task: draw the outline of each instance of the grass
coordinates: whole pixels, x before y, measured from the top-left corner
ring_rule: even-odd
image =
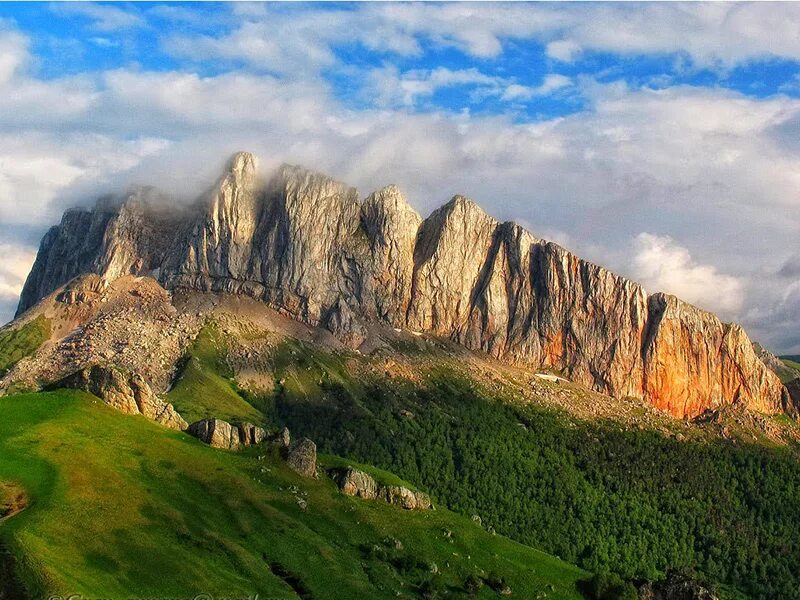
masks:
[[[797,359],[800,359],[800,356],[793,356],[791,357],[781,357],[782,362],[787,366],[792,369],[796,370],[800,375],[800,361]]]
[[[589,574],[555,558],[499,536],[492,536],[466,518],[444,510],[414,512],[341,495],[328,479],[305,480],[286,469],[280,459],[258,448],[237,453],[212,449],[182,433],[168,430],[137,416],[124,416],[81,391],[57,391],[0,398],[0,479],[26,491],[31,505],[0,526],[0,539],[16,558],[17,574],[33,597],[74,593],[89,597],[190,597],[205,592],[218,597],[238,597],[258,593],[263,598],[416,598],[421,585],[432,579],[452,597],[467,597],[460,590],[467,575],[497,573],[504,577],[518,598],[580,598],[576,584]],[[498,597],[487,586],[478,597]]]
[[[177,382],[167,395],[168,400],[189,423],[208,418],[217,418],[231,422],[251,422],[263,425],[264,415],[237,393],[231,378],[233,374],[222,359],[220,349],[224,342],[222,335],[215,327],[211,326],[203,329],[192,344],[184,360],[183,368]]]
[[[16,329],[10,329],[0,333],[0,376],[22,359],[34,353],[50,336],[50,321],[41,315],[35,319]]]

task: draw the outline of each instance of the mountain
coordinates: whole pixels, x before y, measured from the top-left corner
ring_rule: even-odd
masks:
[[[361,199],[355,191],[320,174],[287,165],[263,182],[250,155],[238,155],[218,183],[191,206],[172,206],[150,187],[102,199],[93,210],[72,210],[46,235],[15,320],[0,330],[0,600],[82,592],[86,597],[232,595],[298,598],[367,597],[439,598],[516,596],[578,599],[593,572],[597,589],[584,597],[670,597],[663,589],[695,590],[689,598],[800,599],[800,577],[794,567],[800,542],[800,517],[794,501],[800,480],[800,425],[782,414],[766,414],[739,392],[690,419],[677,419],[654,403],[653,393],[703,385],[709,388],[773,381],[741,330],[666,295],[647,296],[640,287],[485,214],[474,202],[460,196],[422,220],[393,185]],[[712,379],[723,365],[734,366],[719,382]],[[320,450],[317,470],[310,468],[313,447]]]
[[[498,223],[471,200],[458,195],[423,220],[393,185],[360,199],[357,190],[323,175],[286,164],[265,182],[259,175],[253,154],[238,153],[214,187],[189,208],[168,207],[151,188],[136,189],[124,198],[103,198],[92,210],[72,209],[44,237],[19,301],[18,316],[80,274],[96,274],[104,286],[123,275],[152,275],[166,290],[228,293],[255,298],[301,322],[325,328],[352,347],[369,346],[373,326],[386,326],[444,337],[507,362],[556,372],[571,380],[612,396],[641,398],[677,417],[692,417],[719,406],[736,403],[764,413],[794,412],[798,409],[777,376],[758,358],[744,330],[665,293],[649,294],[639,285],[579,258],[555,244],[537,238],[513,222]]]

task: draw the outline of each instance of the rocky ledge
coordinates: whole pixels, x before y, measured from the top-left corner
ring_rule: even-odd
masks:
[[[244,447],[257,445],[266,439],[267,435],[264,429],[249,423],[234,425],[219,419],[206,419],[195,422],[188,426],[187,432],[212,447],[234,450]]]

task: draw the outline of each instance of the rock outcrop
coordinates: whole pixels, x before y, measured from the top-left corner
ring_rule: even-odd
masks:
[[[242,447],[254,446],[263,442],[267,437],[266,431],[262,428],[249,423],[234,425],[219,419],[206,419],[192,423],[188,427],[187,432],[201,441],[213,447],[232,450],[236,450]]]
[[[101,200],[93,211],[70,211],[45,237],[18,306],[20,313],[79,273],[94,273],[107,280],[126,274],[151,274],[169,291],[221,292],[251,296],[307,324],[324,327],[355,348],[366,339],[372,323],[452,338],[465,346],[533,369],[546,368],[603,393],[642,398],[678,417],[694,417],[707,409],[735,403],[768,413],[795,411],[795,405],[776,375],[761,362],[741,327],[722,323],[713,315],[665,294],[648,295],[641,286],[581,259],[557,245],[537,238],[514,223],[498,223],[471,200],[458,195],[423,221],[394,185],[360,199],[355,189],[323,175],[286,165],[265,183],[259,177],[253,155],[237,154],[218,183],[189,209],[164,210],[148,190],[139,190],[123,201]]]
[[[790,406],[786,412],[793,416],[797,416],[798,412],[800,409],[800,378],[796,378],[784,383],[790,400]]]
[[[756,354],[768,368],[777,374],[781,380],[785,383],[794,379],[800,378],[800,371],[787,365],[780,358],[769,351],[758,343],[754,343],[753,347]]]
[[[286,451],[290,446],[291,442],[291,438],[289,428],[284,427],[274,434],[268,437],[268,442],[282,451]]]
[[[398,505],[407,510],[427,510],[432,508],[432,504],[428,495],[420,492],[413,491],[403,486],[386,486],[381,489],[379,497],[388,503]]]
[[[123,275],[146,275],[157,269],[171,250],[170,246],[186,217],[182,209],[166,207],[165,202],[153,188],[139,187],[131,190],[125,197],[102,197],[92,210],[70,209],[63,215],[60,225],[52,227],[42,239],[36,260],[22,290],[17,312],[18,316],[42,299],[77,276],[94,272],[109,282]]]
[[[302,476],[312,478],[316,477],[317,471],[317,459],[316,444],[308,438],[301,438],[289,446],[286,458],[287,465],[293,470]]]
[[[351,467],[344,468],[334,468],[329,470],[329,474],[331,478],[337,485],[342,493],[350,496],[354,496],[370,500],[378,499],[379,486],[373,477],[364,472]]]
[[[638,592],[638,596],[639,600],[719,600],[719,596],[705,586],[689,577],[674,573],[670,573],[665,580],[653,583],[646,583],[639,587]]]
[[[404,486],[386,485],[378,483],[372,476],[360,470],[350,467],[329,469],[329,474],[340,490],[344,494],[370,500],[378,499],[388,503],[400,506],[408,510],[427,510],[433,507],[430,497],[426,494],[411,490]]]
[[[53,384],[54,388],[67,388],[84,390],[98,397],[110,406],[126,414],[140,414],[169,428],[180,430],[185,430],[188,426],[185,420],[177,413],[172,405],[161,400],[154,394],[146,381],[138,373],[126,374],[115,369],[94,365],[78,371]]]

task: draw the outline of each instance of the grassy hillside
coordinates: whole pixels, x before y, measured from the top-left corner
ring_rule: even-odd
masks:
[[[630,578],[658,579],[668,568],[687,568],[711,580],[733,586],[753,598],[800,598],[800,579],[795,562],[800,553],[800,513],[797,509],[800,469],[796,449],[737,441],[682,439],[658,431],[624,428],[612,421],[583,421],[554,410],[523,403],[508,389],[488,391],[457,370],[433,368],[421,384],[397,377],[348,375],[345,356],[328,355],[301,345],[295,347],[294,362],[285,360],[285,352],[276,351],[274,362],[276,384],[269,411],[278,422],[315,439],[324,451],[377,465],[424,486],[448,506],[466,515],[479,514],[485,524],[524,543],[541,548],[592,571],[611,570]]]
[[[28,493],[29,507],[0,525],[0,539],[15,558],[16,574],[36,598],[54,594],[80,593],[85,597],[188,597],[205,592],[218,597],[242,597],[257,593],[263,598],[372,598],[465,597],[464,582],[471,575],[480,580],[504,578],[516,598],[579,598],[575,585],[586,573],[553,557],[484,531],[470,520],[443,509],[413,513],[380,503],[344,497],[328,479],[304,480],[286,469],[281,461],[259,449],[238,453],[212,449],[182,433],[169,431],[142,418],[121,415],[84,393],[60,391],[0,398],[0,480]],[[478,597],[498,597],[496,592],[484,585]],[[9,561],[0,559],[0,573],[8,573]],[[9,590],[18,583],[4,578]]]
[[[222,337],[216,327],[208,327],[203,329],[191,345],[184,360],[180,374],[172,390],[168,393],[167,398],[184,418],[190,423],[203,419],[215,417],[231,422],[248,422],[263,424],[264,415],[240,396],[236,391],[231,379],[233,374],[221,357]]]
[[[20,360],[36,351],[50,336],[50,322],[44,316],[40,316],[30,321],[21,327],[0,332],[0,376]]]

